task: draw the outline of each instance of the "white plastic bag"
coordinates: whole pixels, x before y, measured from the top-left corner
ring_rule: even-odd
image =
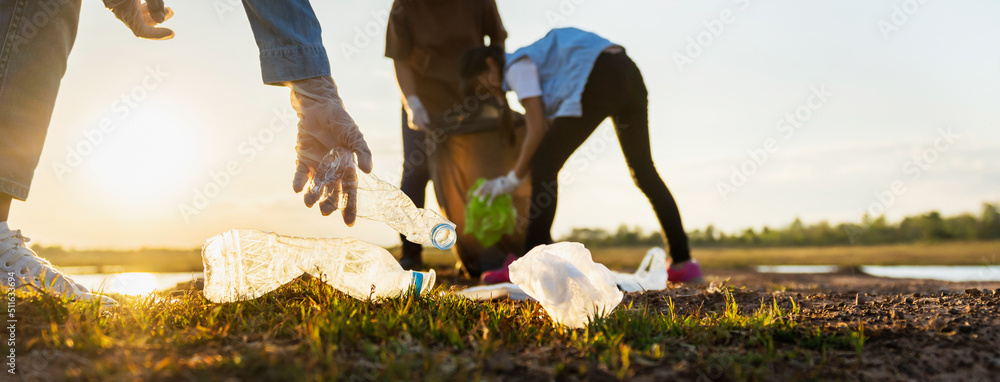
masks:
[[[651,290],[661,290],[666,288],[668,279],[667,270],[666,253],[662,248],[654,247],[649,250],[643,259],[637,271],[633,274],[614,272],[617,284],[624,292],[635,292]]]
[[[581,243],[564,242],[548,245],[541,245],[534,248],[521,258],[511,264],[509,268],[511,282],[517,285],[529,296],[538,301],[554,321],[571,328],[583,328],[596,317],[601,317],[611,312],[622,300],[623,294],[617,287],[614,274],[605,266],[593,261],[591,253]]]

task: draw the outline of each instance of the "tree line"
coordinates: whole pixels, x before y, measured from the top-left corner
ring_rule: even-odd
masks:
[[[690,242],[693,247],[763,247],[861,245],[923,243],[954,241],[1000,240],[1000,204],[984,203],[979,215],[968,213],[946,217],[935,211],[907,217],[897,222],[888,222],[884,216],[873,218],[866,215],[859,222],[832,224],[826,221],[806,225],[798,218],[784,227],[764,227],[758,230],[748,228],[741,231],[728,233],[717,229],[712,225],[688,232]],[[599,228],[576,228],[559,240],[580,242],[589,247],[634,246],[663,246],[663,239],[659,231],[647,232],[640,227],[629,227],[623,224],[614,232]]]

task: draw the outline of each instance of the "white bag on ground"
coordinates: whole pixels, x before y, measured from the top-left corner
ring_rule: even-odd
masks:
[[[649,250],[643,259],[637,271],[633,274],[614,272],[617,285],[626,292],[635,292],[651,290],[659,290],[666,289],[668,277],[667,270],[666,253],[662,248],[654,247]]]
[[[554,244],[537,246],[509,266],[511,282],[517,285],[528,295],[538,301],[553,320],[571,328],[584,328],[594,317],[601,317],[611,312],[622,300],[623,294],[617,287],[614,275],[606,266],[593,262],[591,252],[579,243],[563,242]]]

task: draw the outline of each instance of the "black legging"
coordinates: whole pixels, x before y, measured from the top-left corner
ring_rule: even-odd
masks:
[[[612,116],[619,142],[635,183],[648,198],[660,222],[672,259],[675,263],[690,260],[689,244],[675,200],[656,170],[651,155],[648,125],[647,92],[641,73],[633,61],[623,53],[602,53],[596,61],[584,89],[582,96],[582,117],[556,117],[533,157],[531,165],[532,181],[532,202],[525,252],[538,245],[552,243],[551,228],[555,216],[558,193],[558,173],[572,153],[584,142],[605,118]]]

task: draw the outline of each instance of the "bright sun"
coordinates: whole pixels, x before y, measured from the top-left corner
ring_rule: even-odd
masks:
[[[148,105],[136,110],[112,132],[106,136],[103,142],[95,148],[90,168],[97,184],[113,199],[137,204],[162,202],[167,198],[178,193],[183,181],[190,175],[192,169],[201,158],[201,138],[188,123],[183,123],[165,110]]]

